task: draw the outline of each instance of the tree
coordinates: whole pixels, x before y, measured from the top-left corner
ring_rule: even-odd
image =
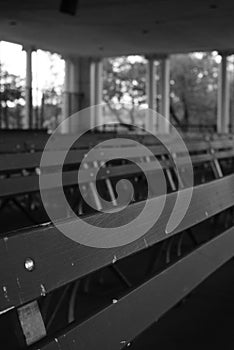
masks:
[[[39,127],[43,127],[52,130],[57,127],[59,122],[59,118],[61,114],[62,94],[63,84],[61,80],[62,76],[61,72],[64,70],[64,65],[61,58],[58,54],[53,54],[49,52],[41,51],[39,55],[42,55],[45,62],[46,68],[48,71],[47,77],[46,75],[43,80],[41,79],[39,91],[39,102],[37,107],[38,113],[36,120],[37,121],[36,126]]]
[[[189,54],[171,55],[171,81],[170,110],[172,118],[175,124],[185,125],[194,124],[215,124],[217,105],[217,91],[218,63],[216,59],[215,53],[193,53]],[[132,56],[127,57],[122,57],[106,59],[104,63],[104,93],[103,98],[111,112],[119,122],[133,122],[139,114],[136,108],[146,104],[146,60],[142,57],[136,56],[135,61]],[[159,84],[160,82],[160,63],[158,66]],[[156,98],[160,104],[160,90]]]
[[[137,114],[137,108],[146,102],[145,86],[146,84],[146,71],[145,60],[138,55],[134,60],[132,56],[127,57],[122,57],[106,59],[104,61],[104,75],[103,98],[109,109],[110,114],[114,116],[119,123],[130,123],[134,124]]]
[[[215,120],[217,105],[217,88],[218,64],[213,53],[204,53],[199,55],[197,54],[175,55],[171,57],[171,111],[184,125],[193,124],[213,124]]]
[[[40,115],[40,122],[38,126],[39,127],[45,127],[52,130],[56,128],[58,126],[59,120],[59,116],[61,113],[61,92],[60,90],[53,87],[45,89],[42,93]]]
[[[0,127],[10,128],[15,127],[20,127],[22,123],[22,106],[23,96],[22,81],[20,77],[15,75],[11,74],[7,71],[0,64]]]

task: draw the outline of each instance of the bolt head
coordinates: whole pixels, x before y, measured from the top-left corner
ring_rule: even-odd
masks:
[[[27,258],[24,263],[25,269],[29,271],[33,271],[35,267],[35,263],[34,263],[33,259],[29,258]]]

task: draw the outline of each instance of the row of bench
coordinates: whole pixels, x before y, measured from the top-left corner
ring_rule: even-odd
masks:
[[[185,139],[191,158],[194,170],[194,189],[191,204],[183,220],[175,230],[168,235],[165,230],[169,216],[176,201],[178,186],[186,191],[187,157],[179,152],[173,138],[166,137],[164,143],[169,143],[170,153],[162,143],[150,136],[132,136],[133,141],[143,142],[157,158],[163,170],[167,186],[166,204],[160,218],[149,232],[134,242],[122,247],[105,249],[84,246],[70,240],[51,224],[30,227],[32,221],[45,224],[49,219],[44,212],[39,193],[39,182],[41,151],[39,146],[29,150],[18,150],[0,155],[0,184],[1,202],[0,215],[5,219],[0,240],[1,278],[0,307],[1,311],[0,324],[10,326],[3,335],[12,348],[68,349],[114,349],[125,348],[140,333],[188,294],[209,275],[233,256],[234,229],[233,224],[234,189],[234,137],[221,137]],[[133,146],[132,162],[120,159],[103,163],[112,154],[110,149],[100,149],[99,159],[91,159],[80,171],[82,183],[96,210],[85,204],[77,185],[77,172],[79,165],[91,147],[102,140],[106,140],[110,135],[98,135],[89,143],[85,140],[74,145],[65,160],[63,179],[64,190],[73,210],[90,224],[108,226],[110,221],[119,227],[137,215],[146,201],[148,189],[153,204],[161,193],[159,188],[148,188],[145,177],[136,164],[144,163],[147,172],[154,178],[158,177],[154,158],[143,157],[134,142],[130,146],[123,141],[119,146],[127,154]],[[103,209],[97,191],[115,207],[119,205],[115,189],[116,183],[124,177],[132,182],[135,192],[130,205],[124,212],[105,214],[97,213]],[[51,194],[56,200],[56,190],[53,186],[53,176],[57,166],[56,162],[45,169]],[[99,166],[97,189],[93,185],[92,172]],[[60,208],[64,217],[59,225],[69,221],[69,213]],[[63,136],[57,141],[63,151]],[[8,232],[16,224],[21,230]],[[180,167],[179,174],[175,166],[175,157]],[[21,213],[27,216],[27,220],[21,222]],[[18,220],[12,226],[12,214]],[[15,332],[15,338],[9,335],[12,328]]]
[[[132,159],[133,163],[122,159],[104,164],[111,156],[112,149],[105,149],[104,155],[95,153],[95,159],[92,159],[86,167],[80,170],[80,184],[90,189],[93,205],[98,210],[102,209],[98,196],[92,183],[93,172],[96,167],[100,168],[98,179],[98,185],[104,197],[112,202],[114,206],[118,205],[115,198],[115,186],[118,181],[123,175],[131,180],[135,188],[135,201],[145,199],[147,185],[145,179],[142,175],[139,165],[144,163],[144,167],[150,174],[157,166],[155,160],[144,157],[144,150],[135,147],[135,142],[133,139],[132,150]],[[33,203],[29,203],[29,194],[32,201],[32,194],[39,192],[39,182],[41,151],[35,151],[33,152],[22,152],[2,154],[0,158],[0,190],[2,201],[2,207],[12,202],[24,211],[32,220],[31,209],[37,207]],[[233,154],[233,139],[199,141],[200,139],[191,141],[187,144],[196,175],[195,178],[195,185],[212,179],[219,178],[232,172],[232,161],[227,161],[228,159],[232,160]],[[177,190],[179,181],[182,186],[186,187],[186,155],[178,153],[177,145],[172,143],[169,147],[171,147],[171,152],[163,145],[159,141],[154,145],[149,138],[147,147],[158,159],[165,174],[168,192]],[[63,168],[63,184],[66,189],[66,193],[71,203],[75,201],[73,209],[80,212],[88,213],[91,208],[83,208],[84,204],[77,188],[77,168],[78,166],[89,149],[81,147],[77,149],[75,145],[68,154],[65,160]],[[46,181],[48,184],[48,189],[56,189],[54,182],[54,172],[56,172],[56,157],[54,157],[46,170]],[[128,155],[130,151],[129,143],[124,144],[124,137],[121,145],[120,143],[121,152]],[[178,178],[173,157],[177,157],[177,162],[179,162],[181,171]],[[158,195],[158,188],[150,188],[150,194],[152,197]],[[55,148],[58,141],[62,153],[63,151],[63,144],[62,139],[55,141]],[[155,170],[153,176],[156,177],[158,172]],[[222,164],[225,160],[225,169],[223,169]],[[165,143],[171,143],[169,138]]]

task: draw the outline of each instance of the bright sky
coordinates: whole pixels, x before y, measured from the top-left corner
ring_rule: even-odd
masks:
[[[40,90],[54,85],[57,86],[62,85],[64,80],[64,62],[59,55],[55,54],[52,55],[47,52],[41,50],[37,50],[37,52],[33,52],[32,57],[33,83],[33,87]],[[25,78],[26,64],[26,53],[22,51],[22,47],[23,46],[3,41],[0,41],[0,62],[9,73],[21,76],[23,78]]]

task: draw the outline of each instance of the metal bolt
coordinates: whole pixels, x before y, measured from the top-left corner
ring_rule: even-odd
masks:
[[[25,269],[29,271],[33,271],[35,267],[35,263],[34,262],[31,258],[27,258],[24,263]]]
[[[36,168],[35,171],[35,172],[37,175],[41,175],[41,169],[40,168]]]

